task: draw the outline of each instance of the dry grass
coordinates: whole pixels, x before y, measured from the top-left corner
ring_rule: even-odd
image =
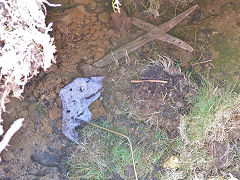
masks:
[[[128,142],[124,138],[91,126],[86,126],[79,131],[82,138],[82,143],[77,147],[79,148],[72,153],[67,165],[68,171],[68,179],[107,179],[111,178],[115,179],[120,177],[124,179],[135,179],[132,164],[132,160]],[[140,179],[144,179],[149,175],[151,177],[155,167],[159,166],[159,160],[164,156],[171,153],[169,142],[162,131],[154,132],[148,127],[144,125],[138,125],[133,128],[133,121],[124,119],[115,120],[114,124],[107,119],[102,118],[94,123],[109,129],[123,133],[129,136],[133,144],[133,149],[136,166],[136,170]],[[157,172],[158,175],[161,172]]]
[[[229,156],[232,150],[230,144],[231,138],[231,133],[235,130],[239,130],[240,121],[233,118],[239,116],[240,104],[239,106],[240,99],[240,95],[230,90],[226,90],[215,87],[208,83],[206,83],[199,91],[199,95],[194,103],[194,106],[189,115],[181,117],[180,132],[182,138],[183,144],[177,148],[180,155],[180,159],[182,163],[182,167],[189,176],[194,177],[202,178],[209,174],[214,173],[216,169],[222,169],[222,173],[229,165],[234,165],[233,159],[218,159],[216,152],[226,154],[224,155]]]
[[[181,7],[185,7],[190,4],[194,2],[194,0],[124,0],[124,4],[126,4],[126,8],[127,6],[130,12],[132,8],[133,9],[138,9],[139,7],[143,7],[143,13],[147,16],[152,16],[155,18],[159,17],[160,16],[165,13],[166,6],[173,6],[174,8]]]
[[[129,87],[131,90],[131,79],[140,79],[142,74],[152,66],[158,63],[164,64],[165,69],[174,74],[177,73],[181,74],[180,70],[173,67],[168,60],[162,57],[166,61],[142,61],[135,59],[128,59],[113,70],[107,83],[103,95],[103,104],[110,109],[109,112],[115,116],[114,120],[107,118],[98,120],[94,122],[99,125],[126,135],[130,138],[133,145],[134,155],[136,163],[136,169],[140,179],[162,179],[166,180],[183,179],[203,179],[208,175],[213,179],[229,179],[229,169],[226,161],[220,165],[225,167],[219,170],[225,175],[219,177],[212,165],[216,164],[217,157],[214,155],[213,142],[227,142],[229,146],[229,152],[234,150],[230,144],[230,140],[236,150],[235,157],[240,158],[238,151],[240,146],[233,141],[231,133],[238,129],[240,119],[239,115],[240,109],[240,96],[232,90],[235,88],[223,89],[219,88],[206,81],[201,88],[199,88],[198,95],[192,102],[193,107],[187,115],[181,117],[179,129],[181,137],[180,141],[168,139],[166,135],[163,131],[155,131],[145,123],[149,119],[143,119],[138,121],[134,112],[129,106],[131,93],[129,93]],[[82,142],[77,151],[73,152],[68,164],[68,168],[69,172],[68,177],[71,179],[102,179],[113,178],[134,179],[134,173],[132,165],[131,153],[127,142],[125,139],[107,132],[88,126],[80,130],[80,136],[82,136]],[[180,167],[177,169],[163,169],[164,160],[173,155],[180,160]],[[113,96],[117,96],[121,109],[115,102]],[[236,166],[230,170],[239,170]],[[234,160],[229,162],[234,166]]]

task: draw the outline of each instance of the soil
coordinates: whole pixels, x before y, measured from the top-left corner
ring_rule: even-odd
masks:
[[[97,118],[104,115],[115,116],[125,106],[120,103],[112,103],[115,107],[108,108],[104,102],[123,102],[132,93],[139,93],[143,99],[149,98],[164,91],[169,95],[173,91],[175,103],[168,101],[166,108],[170,122],[176,123],[175,118],[187,111],[190,106],[184,97],[190,92],[190,85],[186,85],[181,93],[175,89],[180,89],[180,85],[174,82],[185,81],[184,75],[175,76],[166,71],[162,71],[162,67],[155,66],[141,77],[162,78],[171,79],[172,86],[164,86],[151,83],[136,84],[131,87],[128,79],[120,79],[124,69],[114,66],[104,69],[93,68],[90,64],[95,62],[113,49],[117,48],[144,33],[145,32],[132,26],[129,32],[120,32],[115,29],[110,19],[111,7],[111,0],[77,0],[73,1],[61,0],[55,0],[50,2],[63,4],[61,8],[48,8],[47,22],[54,22],[52,36],[54,36],[57,49],[57,63],[46,71],[33,78],[27,85],[22,99],[11,98],[7,108],[8,113],[3,113],[4,126],[7,130],[14,120],[21,117],[25,118],[23,126],[12,139],[8,148],[2,154],[2,161],[0,167],[0,179],[67,179],[66,163],[68,156],[77,145],[69,141],[61,132],[61,101],[58,95],[60,89],[78,77],[87,77],[99,75],[106,75],[108,80],[104,86],[105,90],[103,95],[104,101],[97,101],[89,107],[93,112],[93,117]],[[211,60],[213,62],[194,65],[194,69],[200,71],[208,69],[212,78],[223,80],[224,78],[235,80],[239,77],[240,31],[239,23],[240,19],[239,13],[240,5],[239,1],[225,0],[200,0],[199,4],[201,8],[193,17],[188,19],[169,33],[191,44],[197,52],[194,56],[172,46],[161,42],[151,42],[130,55],[131,63],[135,66],[129,66],[127,71],[132,73],[131,77],[139,78],[138,72],[146,62],[138,64],[141,68],[136,67],[139,61],[145,61],[148,56],[153,57],[155,52],[165,53],[182,60],[182,65],[188,68],[190,64]],[[160,24],[173,17],[174,7],[156,20],[152,17],[147,17],[137,11],[133,11],[132,16],[140,17],[152,23]],[[158,111],[163,106],[157,106],[157,99],[163,97],[157,97],[147,105],[153,107]],[[168,132],[170,136],[176,136],[176,124]],[[118,90],[114,89],[119,82],[123,85]],[[160,126],[167,129],[172,123]],[[170,110],[170,106],[178,107],[178,110]],[[156,72],[161,72],[159,77],[155,77]],[[120,62],[120,67],[124,66],[124,62]],[[118,93],[124,90],[127,93]],[[144,92],[150,89],[149,93]],[[236,173],[236,178],[240,173]],[[157,123],[153,120],[152,124]]]
[[[187,77],[183,73],[177,72],[174,68],[170,69],[160,65],[156,65],[149,68],[143,75],[140,79],[149,79],[156,80],[158,79],[165,80],[169,83],[163,84],[147,82],[133,84],[132,87],[133,91],[132,110],[137,119],[143,120],[147,122],[157,128],[165,129],[171,138],[179,136],[179,128],[180,116],[188,113],[188,112],[191,107],[191,101],[196,94],[195,88],[191,84]]]

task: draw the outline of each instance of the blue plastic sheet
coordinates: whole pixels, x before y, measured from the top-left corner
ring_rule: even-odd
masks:
[[[62,101],[63,110],[62,115],[62,133],[72,141],[79,144],[79,140],[78,133],[75,128],[83,123],[80,121],[85,121],[89,122],[91,120],[91,116],[92,114],[88,108],[91,103],[98,99],[101,94],[102,90],[102,85],[103,77],[93,77],[89,78],[78,78],[60,90],[60,91],[59,95]]]

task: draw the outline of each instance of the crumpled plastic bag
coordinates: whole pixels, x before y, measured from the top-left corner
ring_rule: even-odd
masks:
[[[79,144],[79,140],[78,133],[75,128],[81,125],[83,120],[88,122],[91,120],[91,116],[92,114],[88,108],[90,104],[99,98],[103,89],[102,90],[102,85],[103,77],[93,77],[89,78],[78,78],[60,90],[60,91],[59,95],[62,101],[63,110],[62,115],[62,133],[72,141],[78,144]]]

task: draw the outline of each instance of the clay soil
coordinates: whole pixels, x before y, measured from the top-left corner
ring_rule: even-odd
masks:
[[[123,107],[120,102],[127,96],[134,92],[143,99],[166,91],[167,97],[171,92],[176,102],[168,101],[165,105],[165,123],[160,123],[158,128],[168,129],[168,134],[170,138],[178,137],[177,128],[179,115],[187,113],[191,105],[185,98],[190,91],[191,84],[184,86],[183,92],[177,91],[181,85],[174,83],[180,80],[184,81],[184,76],[180,74],[177,78],[169,73],[162,71],[162,67],[156,67],[140,77],[163,78],[172,80],[172,86],[166,87],[153,85],[149,83],[133,85],[124,95],[111,88],[116,86],[119,81],[125,88],[130,86],[121,79],[120,67],[124,67],[125,62],[120,62],[119,67],[111,67],[107,69],[95,68],[90,65],[114,49],[144,33],[145,31],[132,27],[121,32],[116,29],[111,20],[111,0],[79,0],[73,1],[57,0],[53,3],[62,3],[62,8],[48,8],[47,22],[54,22],[52,36],[55,38],[57,63],[46,71],[41,73],[27,84],[22,99],[11,98],[10,102],[7,106],[8,113],[4,113],[4,127],[8,128],[14,120],[21,117],[25,118],[24,124],[20,131],[13,137],[7,150],[2,153],[2,163],[0,167],[0,179],[39,179],[43,180],[56,179],[67,179],[67,172],[66,163],[69,156],[77,145],[71,142],[61,133],[61,117],[62,110],[61,101],[58,95],[60,89],[78,77],[88,77],[101,75],[113,77],[115,81],[113,86],[111,80],[105,82],[104,101],[97,100],[90,108],[94,119],[104,116],[115,116]],[[208,70],[213,79],[229,79],[236,80],[239,75],[240,33],[240,2],[228,0],[199,1],[200,7],[193,17],[187,19],[170,33],[178,37],[193,46],[197,53],[193,55],[184,52],[184,51],[161,42],[151,42],[130,55],[130,60],[135,59],[130,63],[144,61],[149,57],[154,59],[154,52],[168,54],[174,59],[181,58],[183,68],[188,69],[190,64],[211,60],[212,62],[200,64],[193,67],[197,71]],[[152,16],[148,17],[136,10],[130,15],[139,17],[149,22],[160,24],[173,17],[175,8],[170,6],[171,11],[167,12],[156,20]],[[107,102],[111,104],[109,94],[114,94],[117,103],[110,110],[105,106]],[[156,112],[164,106],[158,106],[156,101],[150,101],[149,107],[157,108]],[[147,125],[158,126],[156,121],[152,121]],[[133,78],[136,66],[129,67],[133,73]],[[177,13],[184,11],[177,8]],[[161,76],[153,77],[158,72]],[[228,48],[236,47],[230,51],[224,45]],[[146,61],[139,63],[147,65]],[[136,102],[131,105],[138,106]],[[179,109],[171,109],[173,106]],[[123,7],[127,13],[127,8]]]

